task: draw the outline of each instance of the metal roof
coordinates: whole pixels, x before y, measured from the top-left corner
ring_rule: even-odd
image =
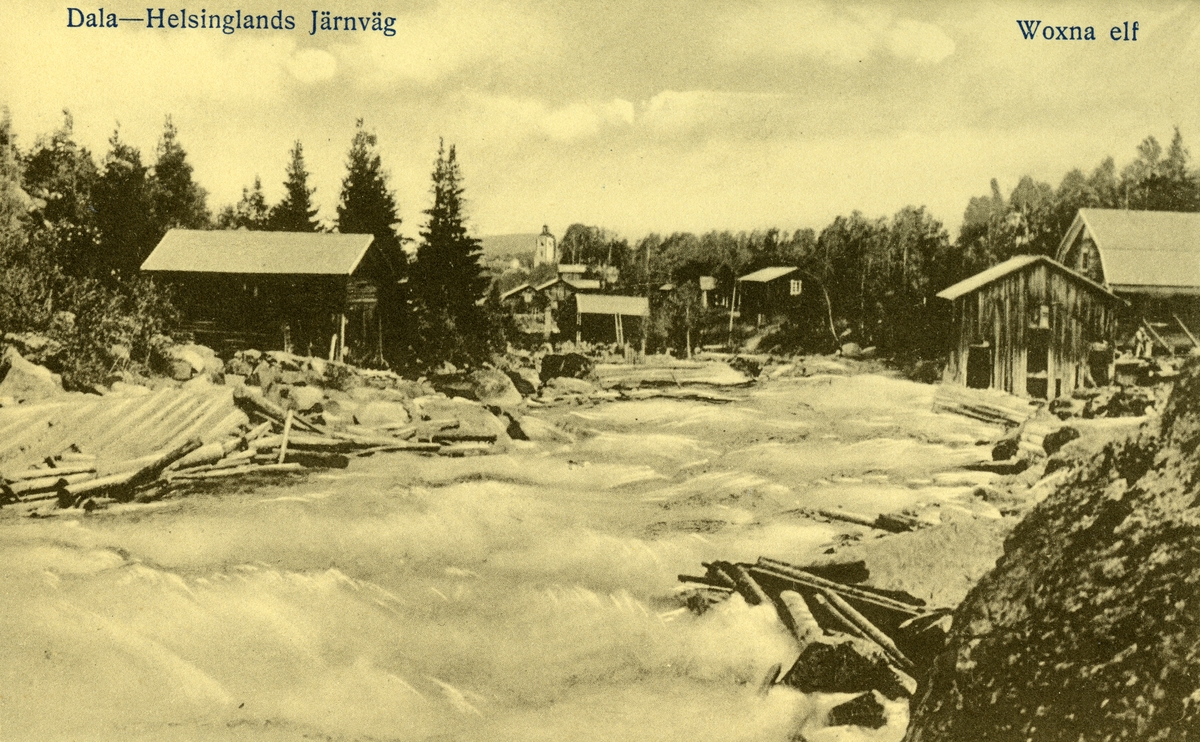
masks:
[[[741,277],[736,280],[740,281],[767,282],[777,279],[799,269],[796,267],[783,267],[772,267],[764,268]]]
[[[1117,301],[1122,301],[1105,288],[1044,255],[1018,255],[948,287],[937,294],[939,298],[953,300],[972,292],[1003,277],[1037,263],[1043,263],[1060,271],[1071,278]]]
[[[355,271],[375,238],[369,234],[300,233],[239,230],[216,230],[210,231],[171,229],[141,266],[142,271],[154,271],[253,274],[300,274],[348,276]]]
[[[1200,287],[1200,214],[1192,213],[1087,208],[1080,210],[1060,245],[1057,257],[1061,260],[1085,226],[1099,252],[1105,281],[1110,287],[1135,291],[1142,287]]]
[[[649,316],[649,300],[645,297],[608,295],[598,294],[579,294],[575,297],[578,314],[591,314],[637,316]]]

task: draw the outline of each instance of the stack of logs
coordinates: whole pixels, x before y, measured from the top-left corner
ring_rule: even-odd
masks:
[[[951,618],[949,609],[929,609],[922,600],[902,592],[885,590],[862,584],[870,575],[863,562],[801,566],[761,556],[756,563],[707,562],[705,576],[679,575],[679,580],[690,585],[684,594],[688,607],[699,614],[737,592],[749,605],[772,605],[800,647],[800,656],[786,674],[778,667],[766,682],[779,682],[807,692],[880,693],[890,698],[913,697],[918,683],[943,647]]]
[[[170,449],[119,462],[101,461],[75,445],[25,470],[0,474],[0,504],[14,503],[95,509],[115,502],[148,501],[160,498],[173,488],[202,481],[250,475],[295,473],[314,468],[347,468],[350,455],[361,456],[398,451],[454,456],[488,453],[497,441],[498,435],[473,433],[463,436],[456,435],[458,420],[424,420],[411,424],[380,429],[367,428],[331,431],[290,410],[286,411],[260,395],[245,392],[234,399],[257,425],[235,436],[205,444],[195,437]]]

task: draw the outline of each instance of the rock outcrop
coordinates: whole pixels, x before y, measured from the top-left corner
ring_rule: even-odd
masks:
[[[1158,423],[1148,424],[1136,438],[1115,442],[1068,474],[1058,488],[1026,516],[1006,541],[1004,555],[957,609],[947,646],[924,681],[912,709],[907,742],[967,740],[1185,740],[1200,737],[1200,496],[1200,363],[1192,362],[1184,369]]]

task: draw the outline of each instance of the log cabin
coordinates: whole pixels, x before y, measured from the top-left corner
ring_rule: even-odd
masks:
[[[1124,301],[1096,282],[1043,255],[1019,255],[945,289],[936,295],[953,303],[949,356],[943,381],[973,388],[996,388],[1020,396],[1048,399],[1068,395],[1077,388],[1107,384],[1111,379],[1116,315]]]
[[[801,296],[803,284],[798,268],[789,266],[766,267],[738,278],[735,288],[737,306],[743,319],[752,318],[758,326],[776,316],[786,314],[797,306]]]
[[[374,245],[374,235],[253,231],[208,231],[173,229],[168,232],[140,268],[172,287],[176,304],[184,316],[184,328],[192,331],[197,340],[223,353],[247,347],[329,357],[361,363],[383,357],[385,312],[380,303],[395,299],[398,271]]]

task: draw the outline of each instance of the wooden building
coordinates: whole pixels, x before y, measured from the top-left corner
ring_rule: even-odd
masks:
[[[1117,312],[1122,300],[1097,283],[1044,256],[1024,255],[1015,257],[945,289],[936,296],[953,302],[951,342],[944,381],[974,388],[994,388],[1018,395],[1050,400],[1070,393],[1076,388],[1108,383],[1113,359],[1113,337]]]
[[[1193,332],[1200,331],[1200,213],[1141,211],[1089,208],[1080,210],[1061,242],[1056,257],[1058,261],[1103,286],[1130,303],[1128,310],[1123,312],[1117,339],[1127,341],[1141,326],[1148,326],[1157,340],[1173,351],[1180,346],[1187,348],[1195,345]]]
[[[738,278],[735,288],[736,304],[740,310],[742,319],[753,319],[756,325],[760,325],[776,316],[786,314],[797,306],[801,296],[803,283],[797,267],[780,266],[764,268]]]
[[[396,270],[373,243],[373,235],[250,231],[207,231],[170,229],[140,268],[173,286],[176,301],[196,339],[221,352],[247,347],[281,350],[362,362],[383,356],[386,317],[380,306],[397,290]]]
[[[598,343],[614,343],[622,347],[635,338],[643,338],[643,323],[649,319],[649,299],[645,297],[577,293],[574,297],[574,309],[577,344],[583,340]]]

